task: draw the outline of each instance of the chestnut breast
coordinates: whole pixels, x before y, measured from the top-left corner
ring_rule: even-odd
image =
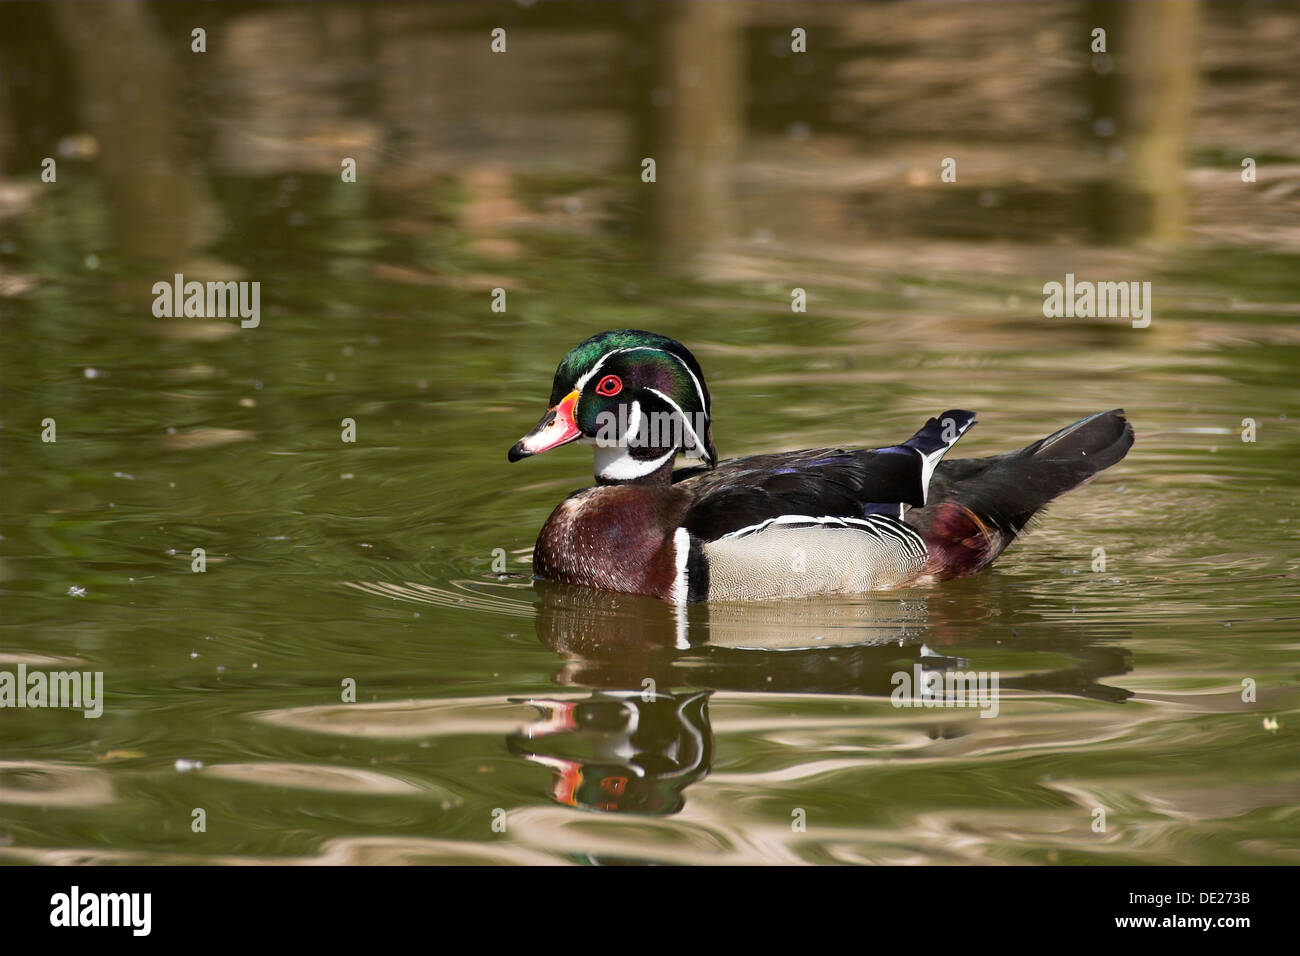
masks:
[[[673,535],[690,503],[690,494],[667,486],[609,485],[590,488],[568,497],[557,506],[541,530],[533,554],[534,570],[540,577],[599,589],[671,599],[677,569]]]

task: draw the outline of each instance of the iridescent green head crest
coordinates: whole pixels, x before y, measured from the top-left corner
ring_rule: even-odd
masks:
[[[622,329],[603,332],[579,344],[566,355],[556,370],[550,402],[551,408],[536,428],[510,451],[512,461],[576,440],[597,445],[597,478],[608,481],[635,480],[661,470],[679,453],[702,460],[711,467],[718,460],[711,436],[711,400],[698,362],[685,346],[673,339],[649,331]]]

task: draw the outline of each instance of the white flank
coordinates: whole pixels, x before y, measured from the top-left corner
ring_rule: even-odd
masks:
[[[729,533],[719,540],[735,538],[760,533],[773,526],[814,524],[832,528],[849,528],[869,534],[880,540],[894,540],[906,550],[923,558],[928,552],[924,540],[912,528],[898,520],[886,515],[871,515],[863,518],[830,516],[782,515]]]

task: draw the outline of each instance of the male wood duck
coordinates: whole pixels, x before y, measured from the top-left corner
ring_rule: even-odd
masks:
[[[557,506],[540,532],[533,555],[535,573],[542,578],[674,602],[727,601],[874,591],[967,576],[989,566],[1044,505],[1123,458],[1135,439],[1121,409],[1096,413],[1020,450],[982,459],[940,460],[976,420],[973,412],[952,409],[930,420],[910,439],[890,447],[856,450],[822,448],[718,460],[711,429],[711,400],[699,363],[687,348],[671,338],[641,330],[612,330],[591,337],[567,353],[556,371],[549,409],[534,428],[508,451],[512,462],[574,442],[594,445],[596,486],[574,492]],[[675,470],[678,454],[700,463]]]

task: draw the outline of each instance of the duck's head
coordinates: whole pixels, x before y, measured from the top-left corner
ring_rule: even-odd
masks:
[[[511,462],[577,441],[595,446],[595,474],[601,482],[633,481],[670,472],[677,453],[700,459],[711,468],[717,461],[711,435],[710,398],[698,361],[683,345],[665,336],[638,330],[613,330],[594,335],[570,351],[556,370],[549,409],[534,428],[510,449],[508,456]]]

